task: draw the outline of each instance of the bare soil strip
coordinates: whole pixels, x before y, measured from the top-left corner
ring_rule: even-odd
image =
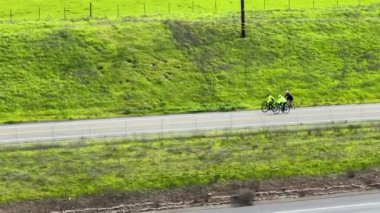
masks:
[[[228,204],[249,205],[254,203],[254,201],[269,200],[273,200],[287,198],[295,198],[352,192],[360,192],[380,189],[380,169],[373,169],[366,171],[358,172],[350,171],[345,174],[320,177],[297,177],[279,180],[268,180],[259,182],[253,181],[238,181],[226,183],[221,183],[208,186],[196,186],[178,189],[157,190],[137,192],[106,192],[101,195],[85,197],[75,199],[69,198],[59,200],[55,199],[8,204],[0,207],[0,213],[41,212],[62,212],[66,213],[83,212],[89,213],[96,212],[108,213],[109,212],[138,212],[164,210],[169,209]]]

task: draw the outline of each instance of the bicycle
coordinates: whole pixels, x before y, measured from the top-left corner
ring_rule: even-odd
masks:
[[[284,107],[282,104],[278,104],[276,103],[274,108],[273,110],[274,114],[278,114],[281,110],[282,113],[288,114],[290,112],[290,108],[292,108],[286,103],[285,102]]]
[[[294,102],[295,101],[291,101],[291,103],[288,99],[287,104],[289,107],[289,108],[294,109],[296,108]]]
[[[270,110],[272,110],[273,111],[275,107],[274,104],[275,103],[269,103],[266,101],[264,101],[261,106],[261,111],[265,113],[269,111]]]

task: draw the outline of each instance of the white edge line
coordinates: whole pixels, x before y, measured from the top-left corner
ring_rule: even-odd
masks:
[[[284,211],[274,212],[277,213],[293,213],[306,212],[321,211],[335,209],[341,209],[354,207],[369,206],[380,205],[380,202],[375,202],[377,203],[363,203],[359,204],[345,205],[336,206],[326,207],[316,208],[304,209],[296,210]]]

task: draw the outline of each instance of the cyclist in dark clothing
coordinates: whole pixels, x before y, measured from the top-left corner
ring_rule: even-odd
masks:
[[[293,108],[292,103],[294,99],[293,95],[288,91],[285,92],[285,97],[287,101],[288,105],[288,106],[292,108],[292,106]]]

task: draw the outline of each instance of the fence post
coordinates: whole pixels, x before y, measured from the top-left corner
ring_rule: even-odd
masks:
[[[161,121],[160,135],[160,139],[164,138],[163,137],[164,127],[164,119],[162,116]]]
[[[296,113],[297,119],[297,132],[299,129],[300,124],[301,125],[299,121],[299,112],[298,109]]]
[[[192,12],[193,14],[195,10],[194,5],[194,1],[192,1]]]
[[[196,136],[198,132],[198,120],[196,114],[195,117],[195,131],[193,132],[195,132],[194,136]]]
[[[87,135],[87,138],[85,133],[84,135],[84,138],[91,139],[92,137],[92,133],[91,124],[88,124]],[[82,130],[85,131],[85,130],[86,129]]]
[[[66,20],[66,10],[64,6],[64,20]]]
[[[336,0],[336,4],[338,4],[335,6],[339,6],[339,0]]]
[[[12,22],[13,18],[12,9],[10,9],[10,19]]]
[[[362,121],[363,119],[363,109],[361,105],[360,107],[360,117]]]
[[[90,11],[90,18],[92,18],[92,11],[93,13],[92,8],[92,2],[90,2],[90,9],[89,7]]]
[[[266,115],[264,114],[262,114],[264,126],[265,131],[266,129],[266,125],[267,127],[266,122],[267,124],[266,119]]]
[[[54,127],[55,126],[51,125],[51,132],[52,140],[54,141],[55,136],[54,131]]]
[[[119,4],[118,6],[117,4],[117,18],[121,17],[120,16]]]
[[[233,121],[233,114],[234,113],[230,112],[230,134],[229,132],[230,136],[232,136]]]
[[[144,16],[146,16],[146,3],[144,3]]]
[[[19,128],[15,127],[15,138],[17,142],[18,140],[18,129]]]
[[[313,0],[313,9],[315,9],[315,0]]]
[[[41,11],[39,6],[38,11],[38,15],[40,21],[41,18]]]
[[[328,123],[332,124],[333,123],[333,119],[331,111],[331,109],[329,109],[329,118],[330,122]]]
[[[128,125],[127,127],[128,124],[126,119],[124,123],[125,134],[126,138],[128,135]]]
[[[213,1],[215,2],[214,5],[215,3],[214,8],[214,13],[217,13],[217,0]]]
[[[170,15],[171,11],[171,5],[169,1],[168,3],[168,12]]]
[[[291,8],[291,0],[288,0],[288,10],[292,9]]]

